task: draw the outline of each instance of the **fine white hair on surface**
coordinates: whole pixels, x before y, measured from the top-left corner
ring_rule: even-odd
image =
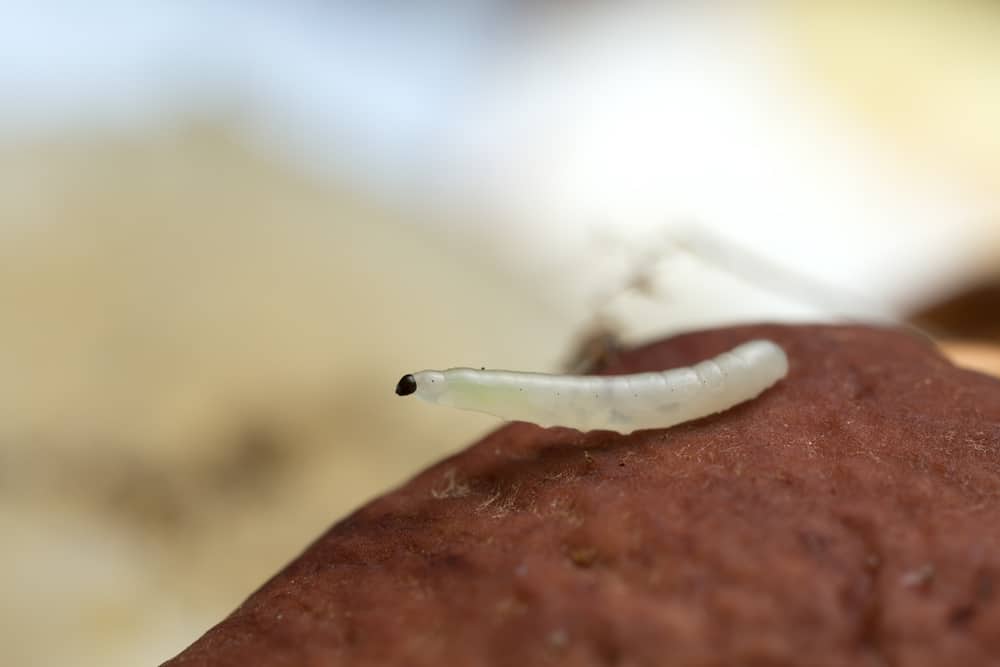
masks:
[[[781,347],[769,340],[758,339],[744,343],[727,352],[694,365],[662,371],[613,376],[554,375],[539,373],[463,368],[454,368],[441,371],[427,370],[403,376],[395,388],[398,395],[414,394],[427,402],[490,414],[508,420],[532,422],[542,426],[560,426],[582,430],[611,430],[626,434],[639,429],[662,428],[717,413],[756,397],[788,374],[788,360]]]

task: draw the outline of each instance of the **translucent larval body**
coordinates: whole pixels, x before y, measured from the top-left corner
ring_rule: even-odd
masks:
[[[413,394],[428,402],[495,415],[504,419],[531,422],[544,426],[562,426],[582,430],[610,430],[626,433],[642,429],[663,428],[719,412],[756,397],[788,374],[788,362],[784,351],[770,340],[753,340],[713,358],[688,367],[618,376],[581,376],[464,368],[457,368],[441,371],[427,370],[404,376],[396,387],[399,395]]]

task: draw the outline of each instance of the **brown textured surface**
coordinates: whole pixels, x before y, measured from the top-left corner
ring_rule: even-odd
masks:
[[[343,520],[172,663],[178,665],[498,664],[651,665],[971,665],[1000,663],[1000,381],[951,366],[928,343],[901,332],[854,327],[759,326],[691,333],[624,354],[612,372],[665,368],[714,355],[752,337],[768,336],[784,346],[792,363],[789,377],[759,399],[719,415],[663,430],[624,436],[511,424]]]

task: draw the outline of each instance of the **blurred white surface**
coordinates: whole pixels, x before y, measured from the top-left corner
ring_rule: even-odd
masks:
[[[929,293],[990,267],[997,249],[996,205],[930,164],[909,164],[839,110],[820,86],[808,80],[764,3],[704,6],[595,3],[568,11],[559,4],[517,9],[500,1],[359,7],[350,3],[196,2],[8,3],[0,30],[0,88],[7,92],[0,119],[20,135],[57,128],[160,123],[184,113],[217,113],[267,149],[403,209],[417,208],[460,240],[489,247],[509,268],[535,280],[553,301],[570,306],[569,330],[587,320],[603,288],[626,280],[630,257],[677,229],[700,228],[802,276],[867,301],[850,315],[866,316],[874,309],[889,317]],[[689,289],[697,308],[686,308],[681,297],[664,317],[660,305],[622,316],[626,336],[638,322],[651,329],[701,326],[730,319],[729,305],[714,312],[697,287],[712,271],[693,266],[694,276],[668,272],[676,296]],[[829,315],[828,310],[749,290],[733,295],[757,318]]]

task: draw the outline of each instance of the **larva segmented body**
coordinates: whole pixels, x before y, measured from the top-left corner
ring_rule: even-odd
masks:
[[[396,393],[400,395],[414,394],[425,401],[490,414],[504,419],[531,422],[544,426],[562,426],[582,430],[610,430],[626,433],[641,429],[664,428],[719,412],[756,397],[787,374],[788,360],[782,348],[770,340],[752,340],[714,358],[689,367],[619,376],[578,376],[463,368],[440,371],[428,370],[406,375],[397,384]]]

